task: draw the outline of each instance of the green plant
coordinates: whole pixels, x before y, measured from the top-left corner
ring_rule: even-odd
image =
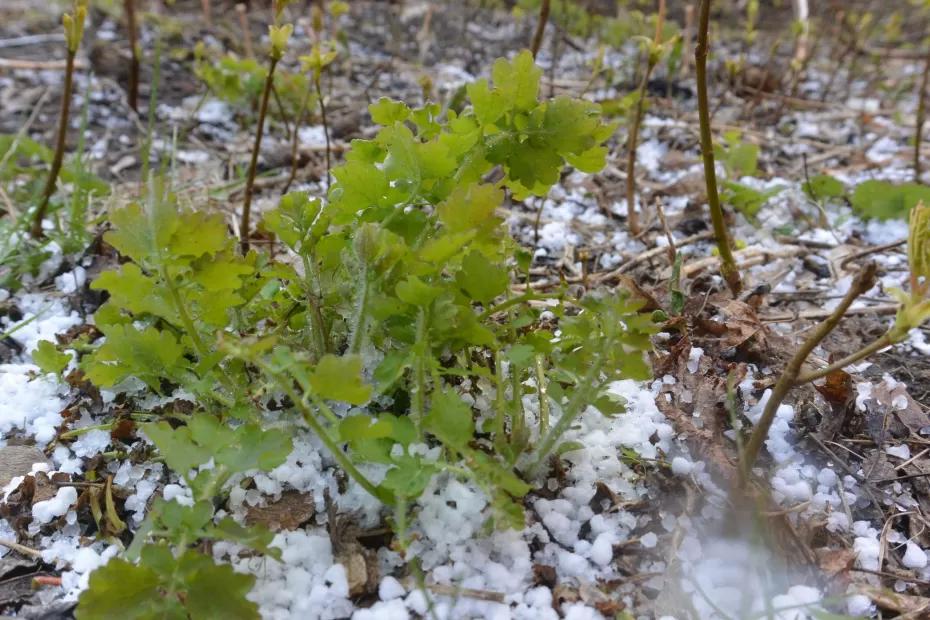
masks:
[[[889,181],[869,180],[861,183],[856,186],[850,198],[850,203],[854,211],[863,217],[883,220],[907,217],[912,208],[919,203],[930,204],[930,188],[915,182],[897,184]]]
[[[539,315],[525,304],[536,296],[509,297],[507,257],[515,251],[494,212],[504,198],[502,189],[480,181],[497,164],[506,173],[500,184],[520,195],[546,193],[566,161],[594,169],[603,164],[604,150],[600,145],[613,129],[599,122],[596,105],[565,98],[538,102],[539,72],[527,51],[510,62],[498,61],[493,68],[493,86],[483,79],[467,88],[474,107],[442,120],[434,103],[415,110],[385,98],[369,107],[373,120],[385,126],[372,141],[355,141],[346,163],[332,172],[335,180],[327,206],[299,193],[286,196],[278,209],[269,213],[264,224],[302,258],[306,280],[298,290],[304,295],[301,324],[311,325],[308,349],[259,342],[234,345],[229,350],[258,366],[286,393],[299,386],[291,396],[310,426],[332,447],[347,441],[352,459],[392,465],[387,478],[378,486],[362,478],[356,479],[386,503],[400,505],[419,494],[436,471],[457,467],[491,492],[497,506],[514,519],[519,514],[512,498],[525,492],[526,486],[508,470],[521,462],[530,467],[550,451],[581,405],[604,389],[600,372],[617,373],[616,360],[622,358],[629,373],[643,373],[630,352],[647,345],[648,319],[637,318],[628,304],[587,300],[585,344],[566,336],[553,345],[550,334],[531,329]],[[559,387],[548,385],[549,394],[575,394],[559,426],[553,427],[532,450],[520,399],[505,396],[523,391],[523,381],[537,373],[537,356],[566,373]],[[340,420],[326,400],[348,400],[321,389],[328,382],[313,380],[315,363],[338,369],[334,376],[357,377],[361,369],[357,355],[372,351],[383,360],[372,372],[373,387],[354,391],[348,403],[359,406],[380,393],[409,404],[409,409],[379,415],[363,414]],[[491,381],[494,417],[481,426],[453,386],[464,377],[473,385]],[[391,446],[423,442],[427,438],[441,443],[466,466],[392,454]],[[497,457],[469,446],[477,427],[491,437]],[[570,362],[575,351],[592,365],[594,377],[573,376]],[[601,351],[599,343],[612,343],[610,352]],[[334,359],[331,352],[346,349],[346,355]],[[565,316],[565,326],[583,319]],[[622,323],[628,330],[613,332]]]
[[[95,313],[96,324],[106,337],[104,344],[82,360],[81,365],[88,377],[98,385],[110,388],[129,377],[137,377],[156,391],[162,391],[164,382],[182,385],[208,402],[218,402],[235,415],[239,392],[214,345],[216,331],[229,325],[231,312],[256,293],[243,279],[255,273],[258,257],[253,255],[245,259],[236,256],[222,217],[178,208],[174,197],[162,183],[151,183],[144,204],[133,203],[109,216],[116,229],[105,234],[105,240],[130,261],[100,275],[90,286],[109,292],[109,300]]]
[[[254,115],[264,90],[264,86],[268,78],[268,67],[252,57],[240,57],[233,54],[226,54],[216,57],[203,43],[198,43],[194,50],[195,59],[194,72],[213,96],[232,105],[235,109],[248,111],[249,122],[254,122]],[[275,98],[275,106],[267,111],[268,117],[283,123],[299,114],[303,97],[309,85],[306,78],[299,73],[285,70],[280,64],[274,72],[272,93]]]
[[[235,573],[231,566],[217,563],[208,555],[192,547],[195,543],[215,539],[231,541],[273,557],[280,557],[280,549],[269,546],[274,535],[262,526],[241,526],[230,517],[215,519],[214,499],[233,475],[252,470],[269,470],[284,462],[291,449],[289,436],[281,430],[262,430],[257,424],[245,424],[231,429],[212,415],[200,414],[189,417],[184,425],[174,428],[166,422],[144,424],[141,429],[152,439],[167,464],[182,477],[191,491],[192,499],[189,505],[174,501],[157,500],[137,532],[125,558],[113,559],[91,575],[89,588],[81,594],[76,612],[77,619],[122,618],[259,618],[257,606],[245,598],[254,581],[254,576]]]
[[[721,274],[734,295],[738,294],[742,288],[742,281],[731,250],[731,239],[719,198],[716,177],[707,85],[706,67],[707,61],[709,18],[711,0],[701,0],[697,43],[695,49],[695,67],[700,125],[701,147],[707,191],[708,205],[711,216],[715,239],[721,262]]]
[[[279,423],[307,424],[354,482],[393,509],[400,544],[410,508],[434,475],[443,472],[472,480],[491,497],[497,526],[523,526],[522,498],[560,444],[567,428],[592,404],[607,416],[623,411],[607,387],[618,378],[646,378],[649,372],[643,356],[656,326],[623,291],[575,300],[565,292],[512,294],[511,275],[529,270],[529,256],[517,250],[497,212],[508,190],[520,196],[545,194],[568,162],[593,171],[604,164],[604,142],[614,128],[602,122],[597,105],[564,97],[539,101],[539,71],[526,51],[509,61],[496,61],[491,78],[468,86],[472,107],[443,116],[437,104],[414,108],[385,98],[369,107],[373,119],[383,126],[374,139],[355,141],[345,163],[333,170],[334,183],[325,204],[299,192],[287,194],[262,222],[299,260],[301,271],[253,251],[241,258],[220,217],[182,208],[164,185],[151,183],[146,202],[115,211],[106,241],[130,261],[101,275],[92,285],[111,294],[94,318],[107,339],[79,363],[94,384],[112,387],[132,377],[159,393],[181,386],[195,395],[203,409],[141,426],[167,463],[191,487],[193,506],[161,501],[154,507],[126,556],[95,573],[79,607],[78,617],[99,617],[115,609],[114,575],[122,575],[124,595],[140,616],[200,614],[207,594],[226,584],[226,615],[253,618],[255,608],[243,598],[250,581],[200,554],[191,546],[204,539],[226,538],[269,553],[269,534],[217,519],[213,510],[232,474],[278,465],[291,449],[283,429],[261,430],[262,402],[269,396],[295,417]],[[559,322],[559,337],[540,319],[542,310],[530,303],[545,299]],[[44,344],[38,358],[52,370],[66,361]],[[377,482],[365,476],[364,462],[388,466],[385,477]],[[483,180],[498,166],[504,174],[496,184]],[[536,398],[538,413],[524,407],[524,399]]]
[[[42,222],[46,214],[49,202],[56,189],[58,177],[61,170],[64,156],[66,135],[69,121],[75,61],[76,55],[82,41],[84,32],[84,24],[87,12],[87,0],[74,0],[72,13],[65,13],[63,17],[63,24],[66,46],[66,65],[56,145],[48,177],[42,197],[33,217],[31,229],[31,235],[35,238],[42,237]]]
[[[842,182],[832,176],[824,174],[820,174],[812,177],[802,184],[802,189],[812,200],[817,201],[840,198],[846,196],[846,189]]]
[[[244,598],[254,578],[237,574],[191,546],[209,539],[231,540],[273,556],[277,551],[268,547],[272,534],[259,528],[243,528],[228,518],[215,520],[214,504],[232,475],[251,469],[270,469],[283,462],[291,450],[288,435],[280,430],[264,430],[257,424],[255,409],[245,398],[247,379],[242,368],[226,360],[218,346],[216,332],[252,324],[259,316],[268,317],[274,290],[266,285],[285,268],[273,267],[262,277],[261,256],[238,257],[222,217],[178,208],[175,197],[161,181],[149,183],[145,204],[132,204],[110,215],[115,228],[104,239],[130,261],[101,275],[91,286],[108,292],[111,298],[95,313],[95,322],[106,338],[79,362],[87,378],[100,387],[113,387],[130,378],[144,382],[152,391],[161,392],[180,386],[194,394],[202,408],[190,415],[172,414],[172,425],[165,421],[141,426],[168,465],[182,477],[192,492],[192,505],[157,500],[123,559],[114,560],[93,575],[90,589],[81,595],[77,616],[81,618],[120,617],[207,617],[216,612],[233,617],[258,617],[255,605]],[[33,357],[44,371],[60,371],[69,360],[50,343],[41,342]],[[239,418],[242,422],[230,427],[228,417]]]
[[[753,218],[768,200],[782,191],[783,187],[778,186],[765,190],[759,190],[736,180],[746,176],[755,176],[758,172],[759,146],[743,141],[741,132],[733,129],[724,133],[722,143],[714,146],[715,159],[723,165],[727,177],[722,182],[721,198],[723,202],[744,214],[749,218]]]

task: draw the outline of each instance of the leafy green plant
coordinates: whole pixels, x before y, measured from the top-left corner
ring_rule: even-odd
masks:
[[[111,294],[94,318],[106,340],[79,363],[91,382],[112,387],[133,377],[158,393],[180,386],[196,395],[204,410],[141,426],[167,463],[192,489],[192,506],[161,501],[153,508],[126,555],[96,572],[80,602],[78,617],[106,617],[121,600],[142,617],[200,615],[207,595],[226,583],[224,609],[229,617],[255,617],[255,607],[242,598],[251,582],[195,551],[197,541],[223,538],[272,554],[269,534],[215,518],[214,508],[232,474],[281,464],[291,448],[283,429],[262,430],[261,401],[272,398],[318,436],[349,477],[393,510],[401,540],[410,507],[440,471],[471,480],[490,496],[496,526],[523,526],[522,498],[560,445],[565,431],[592,404],[607,416],[623,410],[608,388],[615,379],[648,377],[644,355],[656,326],[623,291],[575,300],[565,292],[512,294],[511,277],[530,268],[496,213],[507,193],[545,195],[567,163],[593,171],[603,165],[611,126],[603,123],[597,105],[565,97],[539,101],[539,71],[527,51],[494,63],[491,81],[481,80],[467,87],[472,105],[458,114],[431,103],[417,109],[385,98],[370,106],[371,117],[383,127],[372,140],[355,140],[344,164],[333,170],[334,183],[325,204],[300,192],[287,194],[261,224],[285,244],[299,269],[252,251],[239,257],[221,218],[182,208],[165,186],[151,183],[147,200],[112,213],[113,230],[104,239],[130,261],[101,275],[92,285]],[[384,478],[376,482],[365,475],[364,462],[388,466]],[[541,318],[540,299],[558,319],[558,335]],[[496,167],[504,173],[497,183],[484,180]],[[120,596],[112,585],[117,574],[124,585]],[[62,364],[43,344],[51,365]],[[538,411],[525,406],[535,398]]]
[[[622,357],[633,376],[646,371],[636,351],[648,345],[649,320],[639,318],[630,304],[604,301],[580,315],[588,322],[612,309],[611,319],[584,327],[584,343],[568,338],[565,328],[581,318],[570,316],[564,301],[554,307],[566,317],[561,341],[554,345],[551,333],[534,330],[539,314],[525,304],[536,296],[509,298],[511,242],[495,213],[504,196],[502,188],[480,181],[497,164],[505,173],[500,185],[521,196],[546,193],[566,161],[590,170],[603,166],[603,141],[614,128],[601,124],[595,105],[566,98],[538,102],[539,72],[527,51],[510,61],[498,61],[492,70],[493,84],[482,80],[467,87],[473,106],[444,120],[433,103],[417,109],[384,98],[370,107],[371,118],[385,126],[371,141],[355,141],[344,165],[332,171],[335,180],[327,206],[300,193],[288,195],[263,223],[301,257],[306,280],[297,290],[311,334],[307,350],[288,345],[286,330],[275,343],[231,344],[229,350],[258,366],[295,402],[308,423],[331,446],[348,443],[351,459],[391,465],[386,479],[375,486],[352,467],[346,471],[387,504],[401,505],[420,494],[434,473],[450,468],[462,471],[490,492],[498,508],[514,522],[522,517],[515,502],[528,488],[510,469],[544,459],[581,407],[605,388],[602,378],[620,372],[613,355]],[[561,419],[533,448],[521,401],[505,395],[523,392],[523,382],[536,374],[536,355],[566,373],[559,386],[548,385],[549,394],[574,395]],[[362,369],[356,356],[374,349],[383,361],[371,371],[372,387],[354,387],[350,397],[332,393],[331,382],[313,379],[323,366],[338,370],[331,376],[358,377]],[[464,377],[473,385],[491,381],[494,416],[482,425],[454,387]],[[380,394],[409,404],[409,410],[339,418],[327,400],[362,406]],[[418,444],[428,439],[444,445],[451,460],[432,461],[393,452],[392,446]],[[581,350],[592,365],[594,377],[571,374],[569,361]],[[471,444],[478,430],[489,435],[494,454],[475,449]],[[611,354],[591,349],[596,343],[612,343]]]
[[[846,189],[843,183],[834,177],[826,174],[820,174],[812,177],[801,185],[803,190],[812,200],[818,201],[841,198],[846,195]]]
[[[215,58],[203,44],[198,44],[194,50],[195,55],[194,70],[199,79],[204,83],[212,95],[240,110],[248,110],[250,119],[254,122],[254,115],[268,78],[268,66],[251,57],[240,57],[230,53]],[[298,114],[304,94],[309,86],[306,76],[277,66],[272,78],[276,107],[271,107],[267,112],[268,117],[284,123]]]
[[[85,169],[83,156],[79,154],[63,161],[58,177],[71,186],[70,207],[66,216],[59,217],[60,211],[54,211],[54,227],[41,238],[32,238],[29,233],[34,213],[15,211],[15,204],[37,204],[48,182],[47,172],[44,166],[50,166],[54,158],[54,151],[25,136],[25,130],[16,135],[0,135],[0,183],[10,200],[6,203],[14,206],[0,222],[0,288],[15,291],[23,285],[26,277],[37,273],[41,264],[58,248],[66,253],[82,250],[87,238],[85,213],[92,200],[109,195],[110,189],[107,183]]]
[[[231,428],[209,414],[192,415],[185,425],[174,428],[166,422],[143,424],[143,430],[155,443],[168,466],[180,474],[191,491],[192,499],[189,505],[174,501],[157,500],[137,532],[125,559],[114,559],[91,575],[89,587],[80,597],[76,617],[80,619],[117,618],[206,618],[210,617],[259,618],[257,606],[245,598],[255,580],[254,576],[235,573],[231,566],[216,563],[210,556],[192,548],[193,544],[210,539],[235,542],[272,557],[280,557],[280,549],[269,546],[274,535],[262,526],[241,526],[230,517],[216,520],[213,501],[233,475],[252,470],[269,470],[284,462],[291,449],[289,436],[281,430],[263,430],[253,423]]]
[[[755,176],[758,171],[759,146],[742,140],[742,133],[737,130],[730,130],[723,133],[723,142],[714,146],[714,153],[717,160],[723,165],[729,179],[737,179],[744,176]]]
[[[913,207],[920,202],[930,205],[930,188],[917,183],[905,183],[897,184],[888,181],[868,180],[857,185],[850,198],[850,202],[854,211],[862,216],[881,220],[905,218]]]
[[[231,407],[236,403],[237,389],[221,362],[221,357],[215,347],[215,332],[229,325],[232,310],[244,304],[248,295],[255,293],[245,285],[244,278],[255,272],[257,256],[237,257],[221,216],[179,209],[174,198],[163,185],[153,183],[144,204],[133,203],[110,215],[115,229],[104,236],[105,240],[131,261],[100,275],[90,286],[109,292],[109,299],[95,314],[96,324],[106,337],[104,344],[82,360],[81,366],[90,379],[100,386],[111,387],[131,376],[139,379],[160,392],[164,381],[183,386],[206,399]],[[215,389],[217,381],[224,389]]]
[[[65,369],[73,357],[69,354],[59,351],[55,344],[46,340],[41,340],[31,355],[34,363],[45,373],[59,374]]]

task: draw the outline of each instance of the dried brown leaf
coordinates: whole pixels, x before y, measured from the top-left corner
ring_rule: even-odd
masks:
[[[279,500],[264,506],[248,507],[245,518],[248,525],[262,524],[272,531],[289,530],[296,530],[315,516],[315,505],[311,495],[292,490],[283,492]]]

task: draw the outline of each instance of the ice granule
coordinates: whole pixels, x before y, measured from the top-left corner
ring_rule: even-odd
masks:
[[[70,509],[70,508],[77,500],[78,494],[75,487],[67,486],[59,488],[55,496],[49,500],[37,502],[33,505],[32,510],[33,518],[40,524],[46,524],[58,517],[64,516]]]
[[[902,559],[902,564],[909,569],[922,569],[926,567],[928,563],[928,560],[926,552],[913,542],[908,542],[906,545],[906,550]]]

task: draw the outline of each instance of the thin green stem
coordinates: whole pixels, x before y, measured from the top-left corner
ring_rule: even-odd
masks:
[[[353,318],[353,322],[350,335],[349,352],[355,354],[359,354],[364,346],[367,329],[367,311],[368,299],[371,285],[369,277],[367,264],[363,262],[362,272],[360,276],[359,288]]]
[[[742,281],[732,253],[730,237],[718,194],[713,147],[707,85],[707,64],[709,17],[711,0],[702,0],[701,4],[697,43],[695,49],[695,65],[700,125],[701,148],[704,167],[708,204],[710,211],[715,238],[721,260],[721,273],[733,294],[737,295],[742,290]]]
[[[541,294],[533,292],[528,292],[518,296],[509,298],[501,302],[486,309],[477,317],[479,322],[483,322],[493,315],[525,302],[549,299],[560,299],[565,296],[561,293],[557,294]]]
[[[307,295],[307,303],[310,311],[311,331],[311,337],[316,348],[316,354],[317,358],[322,357],[328,351],[327,342],[324,330],[324,321],[321,308],[318,300],[317,293],[314,289],[318,283],[315,271],[312,258],[303,252],[301,256],[305,272]]]
[[[201,361],[208,359],[212,354],[197,330],[194,322],[187,310],[178,290],[170,276],[166,267],[162,264],[160,272],[171,297],[172,302],[185,330],[196,350]],[[219,379],[234,397],[238,392],[237,386],[221,365],[217,365]],[[222,395],[215,393],[213,397],[226,405],[230,402],[222,397]]]
[[[315,76],[314,83],[316,88],[321,117],[321,122],[324,131],[325,149],[326,181],[326,188],[328,192],[331,185],[331,149],[330,134],[328,122],[327,110],[322,89],[321,80],[321,75],[318,71]]]
[[[308,391],[306,393],[309,399],[325,418],[332,424],[338,424],[339,418],[325,402],[325,401],[314,393]]]
[[[557,422],[544,436],[536,451],[535,459],[529,469],[530,474],[535,474],[543,464],[558,441],[584,409],[591,400],[596,388],[599,384],[599,378],[603,367],[605,356],[605,344],[602,344],[591,363],[587,373],[576,383],[576,389]],[[607,343],[611,339],[603,338],[602,343]]]
[[[154,63],[150,85],[150,92],[148,102],[146,134],[142,154],[142,166],[141,183],[148,183],[151,163],[151,153],[156,115],[158,89],[160,85],[161,67],[162,40],[156,28],[156,36],[154,58]]]
[[[309,87],[304,94],[299,112],[295,118],[295,128],[292,136],[291,153],[291,167],[288,179],[282,191],[285,195],[296,178],[299,165],[299,129],[303,125],[309,105],[311,94]]]
[[[416,339],[414,345],[415,356],[414,367],[414,373],[413,398],[411,404],[411,416],[418,431],[418,435],[422,436],[422,424],[425,413],[426,377],[425,360],[428,350],[428,313],[426,309],[420,308],[416,323]]]
[[[73,86],[73,80],[76,52],[69,49],[67,55],[64,82],[55,152],[40,204],[35,213],[31,229],[31,237],[36,238],[43,237],[42,222],[46,214],[50,200],[56,189],[58,177],[62,167],[66,141],[66,136],[68,127]]]
[[[494,424],[495,442],[502,446],[505,442],[504,433],[507,404],[506,395],[506,390],[501,351],[497,349],[494,353],[496,395]]]
[[[548,430],[550,421],[550,406],[548,394],[548,385],[545,373],[543,355],[537,354],[535,357],[535,368],[537,388],[537,392],[539,404],[539,437],[544,436]]]
[[[258,122],[247,177],[243,207],[240,224],[241,248],[243,254],[248,252],[250,245],[250,226],[251,206],[258,161],[264,129],[265,120],[267,113],[269,100],[273,84],[274,73],[278,60],[272,57],[269,64],[268,73],[266,77],[259,111]]]
[[[662,30],[664,22],[665,0],[660,0],[656,24],[656,31],[652,46],[645,50],[646,60],[646,68],[641,81],[635,110],[629,131],[627,145],[627,176],[625,185],[627,202],[627,223],[631,234],[635,236],[641,233],[638,215],[636,211],[636,185],[635,172],[639,132],[647,98],[649,81],[653,70],[659,59],[659,54],[657,49],[661,44]]]
[[[363,474],[357,468],[347,455],[330,435],[328,429],[317,419],[314,411],[298,396],[287,377],[282,377],[275,371],[260,361],[259,364],[268,375],[272,377],[299,410],[305,421],[328,449],[341,468],[366,491],[383,503],[389,506],[396,506],[396,500],[392,495],[372,482]]]

